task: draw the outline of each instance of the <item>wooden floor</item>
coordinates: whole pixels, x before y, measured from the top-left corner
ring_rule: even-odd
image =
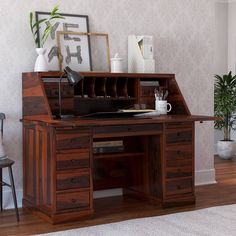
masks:
[[[88,226],[113,222],[134,218],[160,215],[177,212],[199,209],[213,206],[231,204],[236,203],[236,158],[229,161],[221,160],[216,157],[215,162],[217,184],[205,186],[196,187],[196,195],[197,201],[195,206],[190,206],[165,209],[146,203],[140,203],[140,201],[132,199],[124,199],[120,197],[111,198],[104,200],[100,199],[95,202],[96,215],[91,219],[89,219],[78,222],[56,225],[52,225],[43,221],[37,217],[24,211],[20,210],[20,215],[21,219],[20,223],[16,223],[14,210],[4,210],[0,215],[0,236],[11,235],[29,235],[57,231]]]

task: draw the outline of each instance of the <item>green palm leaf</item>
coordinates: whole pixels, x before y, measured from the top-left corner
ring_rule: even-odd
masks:
[[[30,29],[33,36],[34,41],[37,47],[43,47],[50,34],[52,29],[52,25],[54,25],[53,21],[57,20],[58,19],[66,19],[58,13],[59,7],[59,5],[56,5],[52,10],[48,18],[45,18],[34,22],[34,20],[35,12],[30,12],[29,17],[29,19]],[[45,26],[43,27],[44,29],[42,35],[39,34],[39,30],[42,29],[41,25]],[[41,37],[41,38],[38,37],[42,36]]]

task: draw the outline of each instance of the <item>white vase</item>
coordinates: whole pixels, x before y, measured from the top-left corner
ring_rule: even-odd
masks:
[[[221,140],[223,141],[218,141],[217,144],[217,152],[219,156],[223,159],[232,159],[234,157],[235,153],[235,147],[236,143],[233,141],[225,141]]]
[[[47,63],[45,57],[46,49],[42,48],[36,48],[36,53],[37,51],[38,56],[36,60],[34,70],[35,72],[39,72],[48,71],[48,68]]]

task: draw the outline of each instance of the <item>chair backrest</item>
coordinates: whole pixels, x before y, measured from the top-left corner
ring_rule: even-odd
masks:
[[[6,120],[6,117],[4,113],[0,113],[0,117],[1,129],[1,135],[3,138],[3,122],[5,118]]]

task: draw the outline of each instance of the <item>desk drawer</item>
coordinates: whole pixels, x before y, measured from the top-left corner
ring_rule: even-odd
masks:
[[[193,137],[193,132],[191,128],[187,128],[185,129],[179,129],[167,130],[166,133],[166,144],[175,144],[179,143],[184,144],[191,144],[192,142]]]
[[[166,148],[166,167],[175,167],[188,166],[192,166],[193,158],[193,154],[192,145],[173,145]]]
[[[57,150],[70,149],[78,149],[82,148],[89,149],[90,145],[90,134],[86,133],[72,132],[58,132],[56,135],[56,148]]]
[[[171,123],[166,123],[166,128],[169,129],[177,129],[188,128],[192,128],[193,124],[192,122],[169,122]]]
[[[60,170],[78,169],[81,168],[88,168],[90,165],[90,153],[89,149],[84,149],[80,150],[80,148],[78,151],[73,153],[69,152],[68,153],[64,151],[63,153],[62,151],[58,153],[57,152],[56,159],[57,157],[56,166],[57,171]],[[75,149],[74,149],[75,151],[77,150]]]
[[[56,201],[56,209],[60,211],[72,209],[82,210],[90,208],[90,191],[84,191],[80,192],[64,193],[57,194]]]
[[[80,188],[85,188],[90,186],[90,176],[88,172],[83,172],[85,173],[69,173],[57,174],[56,186],[57,190],[62,190]]]
[[[176,168],[176,167],[171,168],[167,168],[166,173],[166,178],[169,179],[173,178],[186,177],[191,177],[192,175],[192,166],[189,166],[185,167],[180,167]]]
[[[190,178],[188,178],[177,180],[171,180],[167,181],[166,188],[166,195],[168,196],[182,194],[192,193],[193,191],[193,180],[190,176]]]
[[[113,134],[128,135],[133,133],[133,135],[143,134],[147,133],[147,134],[160,132],[164,129],[163,128],[162,124],[148,124],[144,125],[127,125],[115,126],[97,127],[94,130],[94,134],[98,136],[101,135],[101,137],[104,133],[106,135]]]

